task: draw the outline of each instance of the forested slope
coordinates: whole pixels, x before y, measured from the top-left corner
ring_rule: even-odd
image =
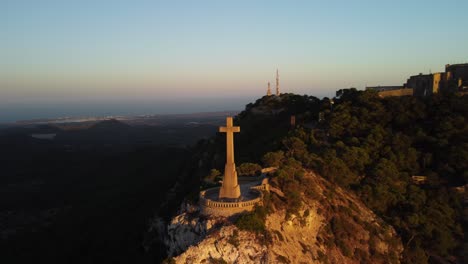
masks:
[[[236,135],[236,154],[238,165],[244,162],[262,162],[264,166],[280,166],[274,177],[284,184],[297,182],[290,164],[300,164],[303,168],[315,171],[327,179],[355,192],[369,208],[394,227],[402,238],[405,247],[404,260],[409,263],[425,263],[431,259],[462,260],[462,246],[464,233],[462,227],[463,217],[462,194],[453,187],[466,185],[468,166],[468,97],[456,95],[436,95],[424,98],[404,97],[379,98],[374,91],[339,90],[333,101],[328,98],[320,100],[314,97],[284,94],[279,97],[264,97],[247,106],[245,111],[239,114],[235,121],[241,128],[241,135]],[[199,142],[200,168],[207,174],[211,168],[222,170],[224,138],[219,135],[212,140]],[[294,206],[294,184],[289,184],[289,202]],[[413,183],[412,176],[424,176],[426,180],[419,184]],[[290,127],[290,115],[296,115],[296,127]]]

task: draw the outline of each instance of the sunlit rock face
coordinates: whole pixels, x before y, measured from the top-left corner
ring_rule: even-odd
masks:
[[[287,204],[280,201],[272,204],[271,212],[267,217],[265,222],[266,230],[258,233],[240,230],[231,220],[221,217],[200,216],[196,209],[192,208],[191,212],[182,212],[176,216],[167,224],[165,240],[168,256],[177,263],[225,263],[283,263],[399,263],[403,247],[393,228],[388,225],[360,202],[357,197],[317,176],[313,172],[309,172],[305,175],[315,187],[315,196],[301,194],[301,208],[293,214],[287,214]]]
[[[249,232],[244,231],[240,231],[232,225],[222,227],[208,236],[200,243],[187,249],[184,253],[174,259],[178,263],[209,263],[214,260],[223,260],[229,263],[268,263],[268,246],[256,236]]]
[[[185,212],[181,214],[174,217],[170,223],[167,228],[167,236],[164,241],[164,242],[167,247],[167,254],[170,256],[178,255],[184,251],[189,247],[196,244],[202,240],[212,228],[221,223],[225,219],[219,218],[201,218],[195,215]]]

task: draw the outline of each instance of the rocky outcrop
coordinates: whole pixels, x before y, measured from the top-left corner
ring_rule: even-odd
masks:
[[[199,242],[215,227],[219,227],[225,222],[225,218],[203,218],[195,216],[190,213],[185,212],[172,219],[172,220],[168,226],[166,236],[164,242],[167,247],[167,252],[169,256],[173,256],[179,254],[184,251],[189,247]]]
[[[238,230],[234,225],[228,225],[222,227],[209,235],[198,244],[189,248],[182,254],[174,259],[176,263],[209,263],[223,260],[228,263],[268,263],[268,248],[267,244],[260,240],[258,236],[253,235],[250,232]]]
[[[326,181],[312,172],[308,172],[305,177],[309,178],[313,191],[313,195],[301,193],[301,209],[293,214],[287,213],[287,207],[280,203],[280,198],[270,204],[272,212],[268,215],[265,222],[266,228],[265,232],[254,233],[238,229],[232,221],[221,217],[200,217],[195,208],[190,212],[185,211],[173,218],[167,226],[164,241],[167,247],[167,253],[177,263],[316,263],[398,263],[403,249],[399,238],[393,229],[360,202],[357,197]],[[277,194],[272,193],[272,202]]]

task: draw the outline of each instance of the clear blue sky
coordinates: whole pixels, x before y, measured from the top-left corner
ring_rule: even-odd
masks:
[[[195,96],[200,101],[227,98],[255,98],[265,93],[267,80],[273,83],[276,68],[280,69],[282,91],[322,96],[333,94],[336,89],[353,86],[361,89],[366,85],[396,85],[404,83],[408,76],[421,72],[442,71],[445,63],[468,62],[468,23],[466,19],[468,1],[216,1],[46,1],[0,0],[0,112],[11,106],[100,102],[155,102],[159,100],[178,102],[188,101]]]

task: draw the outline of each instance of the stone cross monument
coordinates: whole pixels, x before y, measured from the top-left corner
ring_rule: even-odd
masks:
[[[223,132],[226,133],[226,161],[224,175],[223,179],[222,186],[219,193],[219,199],[225,198],[236,199],[240,197],[240,187],[238,183],[237,176],[236,168],[234,160],[234,154],[233,133],[240,132],[240,127],[236,126],[233,126],[233,121],[232,117],[226,117],[226,127],[219,127],[219,132]]]

